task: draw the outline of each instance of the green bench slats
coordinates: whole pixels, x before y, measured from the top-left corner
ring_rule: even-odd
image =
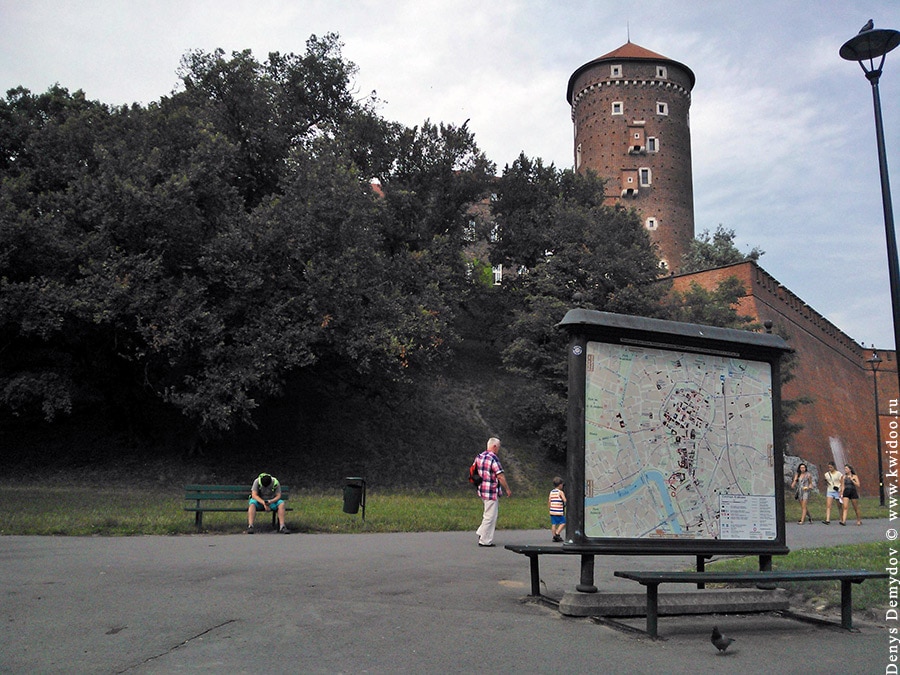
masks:
[[[247,485],[224,485],[190,484],[184,486],[185,493],[184,500],[195,504],[184,506],[183,510],[195,513],[195,523],[198,529],[202,529],[202,517],[204,512],[247,512],[248,507],[247,503],[250,497],[251,491]],[[286,501],[290,498],[290,486],[281,485],[282,498]],[[221,504],[227,501],[240,501],[241,505],[228,506]],[[277,524],[277,512],[273,511],[272,516],[273,529]],[[285,505],[285,511],[291,511],[292,507]]]

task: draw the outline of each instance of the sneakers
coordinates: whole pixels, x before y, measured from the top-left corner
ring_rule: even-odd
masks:
[[[562,542],[563,540],[561,536],[559,535],[555,535],[552,537],[552,541],[555,542]]]
[[[285,526],[283,526],[277,531],[281,534],[290,534],[290,530]],[[255,534],[255,526],[249,526],[246,530],[246,534]]]

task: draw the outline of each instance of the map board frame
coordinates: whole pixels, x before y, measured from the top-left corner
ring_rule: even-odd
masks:
[[[565,549],[587,553],[699,555],[734,554],[786,554],[784,514],[783,449],[780,378],[782,356],[792,351],[781,337],[771,334],[706,326],[580,309],[570,310],[558,327],[568,332],[568,386],[567,525]],[[703,506],[707,513],[716,497],[715,527],[708,525],[709,533],[695,527],[696,534],[668,534],[662,530],[614,536],[598,535],[595,520],[605,518],[600,506],[585,506],[588,488],[586,460],[605,459],[599,450],[586,451],[586,412],[608,419],[612,411],[623,415],[622,429],[635,417],[623,402],[590,400],[593,407],[603,408],[602,413],[586,410],[588,352],[594,353],[661,358],[684,359],[721,368],[748,368],[770,377],[770,395],[757,395],[753,402],[760,410],[753,419],[765,419],[765,434],[749,429],[744,436],[765,436],[766,447],[745,452],[754,475],[736,477],[765,485],[765,495],[743,494],[733,485],[714,495],[711,490]],[[763,510],[764,535],[746,525]],[[729,418],[730,432],[740,438],[742,420],[740,415]],[[677,458],[668,447],[660,451],[654,447],[654,452],[669,452],[666,464],[680,460],[683,451],[679,448]],[[732,504],[745,511],[737,517],[727,511]],[[750,468],[734,468],[731,474],[750,473]],[[740,447],[724,450],[743,458]],[[697,470],[697,465],[686,464],[688,472]],[[734,529],[721,529],[724,522]],[[746,514],[756,507],[752,518]],[[726,375],[721,375],[724,388]]]

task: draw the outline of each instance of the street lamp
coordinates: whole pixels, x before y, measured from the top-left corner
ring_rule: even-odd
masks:
[[[879,81],[886,55],[900,44],[900,31],[889,29],[874,29],[871,19],[856,36],[845,43],[840,49],[839,54],[843,59],[858,62],[872,86],[875,115],[876,133],[883,207],[886,234],[894,336],[895,340],[894,349],[900,354],[900,269],[894,224],[879,90]],[[898,368],[898,386],[900,386],[900,368]],[[876,59],[880,60],[876,66]]]
[[[879,492],[880,506],[885,507],[885,500],[883,478],[882,445],[880,430],[879,403],[878,394],[877,373],[882,360],[873,346],[872,357],[865,361],[871,366],[873,374],[876,430],[876,435],[878,466]]]

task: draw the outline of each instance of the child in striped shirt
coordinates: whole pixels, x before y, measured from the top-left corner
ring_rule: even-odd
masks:
[[[561,478],[557,476],[552,480],[554,488],[549,492],[549,509],[550,513],[552,541],[557,542],[562,542],[561,532],[565,526],[566,521],[565,517],[566,497],[562,489],[564,482]]]

